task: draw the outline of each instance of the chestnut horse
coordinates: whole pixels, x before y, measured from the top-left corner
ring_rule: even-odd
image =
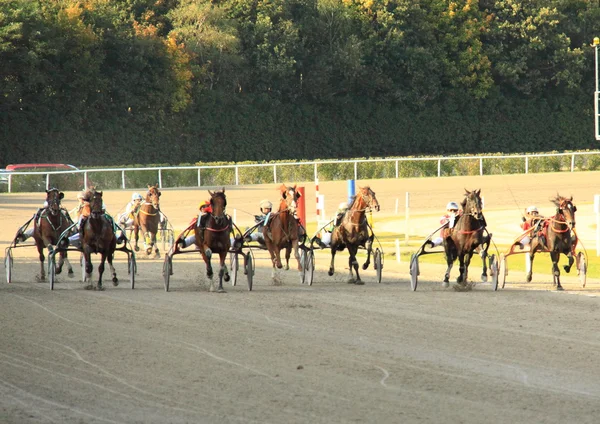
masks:
[[[275,270],[283,267],[281,260],[281,249],[289,249],[293,252],[298,264],[298,272],[302,270],[298,249],[299,243],[299,222],[295,216],[298,199],[302,196],[296,190],[296,185],[287,187],[283,183],[279,188],[281,196],[279,208],[277,212],[271,214],[267,222],[263,228],[263,234],[266,246],[270,254],[273,265],[272,277],[276,278]]]
[[[211,261],[212,253],[218,253],[220,262],[218,293],[224,293],[223,280],[229,281],[230,277],[226,262],[227,255],[231,247],[230,235],[233,226],[231,218],[225,212],[227,204],[225,189],[213,192],[208,191],[211,197],[210,201],[212,210],[206,220],[203,219],[204,226],[201,226],[200,219],[194,229],[196,247],[198,247],[206,265],[207,272],[207,276],[210,280],[210,291],[214,290],[213,280],[212,282],[213,272]]]
[[[64,193],[55,188],[46,191],[47,195],[46,201],[47,205],[40,213],[39,218],[35,219],[34,226],[33,236],[39,255],[39,259],[41,264],[39,280],[44,282],[45,278],[45,268],[44,263],[45,259],[44,252],[44,248],[48,248],[49,252],[53,251],[54,247],[58,242],[60,235],[72,225],[73,223],[67,211],[61,208],[61,201],[64,197]],[[68,268],[68,276],[73,277],[74,273],[71,265],[67,257],[67,251],[60,251],[59,256],[59,260],[56,266],[56,274],[60,274],[64,263],[66,263]]]
[[[564,269],[568,274],[574,261],[574,253],[578,240],[575,231],[575,213],[577,209],[572,203],[573,197],[568,198],[558,195],[550,201],[556,206],[556,212],[554,216],[546,219],[541,223],[541,229],[531,236],[529,257],[530,261],[527,265],[527,282],[531,282],[532,278],[532,267],[533,261],[536,251],[549,251],[553,266],[552,267],[554,282],[558,290],[563,290],[560,280],[560,270],[558,266],[559,258],[561,253],[567,256],[568,260],[568,265],[564,265]]]
[[[462,211],[452,229],[448,228],[444,228],[444,246],[447,264],[447,269],[444,278],[444,285],[446,288],[449,284],[450,272],[453,266],[454,261],[458,258],[459,262],[459,269],[460,273],[456,282],[460,284],[459,288],[471,288],[467,286],[468,272],[468,268],[473,254],[476,249],[479,249],[483,261],[482,280],[487,281],[487,253],[491,240],[491,234],[487,233],[486,226],[486,222],[482,212],[481,190],[477,190],[469,191],[465,189],[465,196],[461,204]]]
[[[135,242],[134,247],[135,251],[139,251],[138,241],[140,228],[142,233],[142,237],[144,241],[144,248],[149,257],[154,249],[156,259],[160,257],[158,246],[156,240],[160,219],[160,198],[161,194],[158,188],[158,183],[154,186],[148,185],[148,190],[145,197],[145,200],[140,207],[139,211],[135,217],[133,226],[134,230]]]
[[[102,279],[106,261],[108,262],[112,275],[112,281],[114,286],[118,286],[118,280],[115,269],[112,263],[114,254],[116,247],[116,238],[112,224],[106,216],[103,208],[102,191],[97,191],[94,188],[87,190],[86,197],[90,203],[83,208],[89,208],[89,215],[81,221],[80,228],[81,246],[85,261],[85,281],[87,284],[86,289],[103,290]],[[95,287],[91,281],[93,269],[91,261],[91,253],[101,254],[101,261],[98,267],[99,276],[98,281]],[[86,211],[82,214],[85,217]]]
[[[334,263],[336,252],[347,248],[349,253],[349,283],[364,284],[361,279],[358,270],[358,263],[356,257],[359,247],[364,247],[367,251],[367,259],[363,266],[363,271],[369,267],[372,250],[372,243],[374,239],[374,235],[367,221],[366,211],[374,208],[377,212],[381,209],[375,194],[368,185],[364,187],[359,187],[359,192],[353,199],[349,208],[345,213],[339,225],[333,229],[331,240],[331,261],[328,275],[332,276],[334,273]],[[354,279],[353,270],[356,276]]]

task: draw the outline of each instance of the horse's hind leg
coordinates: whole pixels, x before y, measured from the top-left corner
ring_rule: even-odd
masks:
[[[93,267],[91,261],[91,254],[88,252],[84,252],[85,268],[85,281],[87,284],[85,287],[86,290],[90,290],[94,289],[94,287],[92,281],[91,282],[92,277]]]
[[[45,281],[45,257],[43,252],[43,248],[40,249],[38,246],[39,257],[40,263],[40,274],[37,280],[41,282]]]
[[[558,263],[560,254],[559,252],[552,251],[550,254],[553,265],[552,270],[553,268],[553,272],[554,282],[556,285],[557,290],[563,290],[563,288],[560,282],[560,270],[558,266]]]
[[[448,287],[449,285],[450,274],[453,267],[454,261],[450,254],[446,254],[447,268],[444,276],[443,285],[444,287]]]
[[[292,247],[291,245],[287,245],[285,249],[285,257],[286,263],[284,268],[285,270],[289,270],[289,262],[291,255]]]
[[[223,280],[225,276],[227,276],[226,281],[229,281],[229,276],[227,268],[225,262],[227,252],[223,252],[219,254],[220,258],[219,280],[218,292],[221,293],[225,293],[225,291],[223,287]]]
[[[348,246],[348,250],[350,254],[349,258],[349,262],[350,278],[349,283],[355,282],[355,284],[360,285],[364,284],[360,277],[359,273],[359,269],[358,262],[356,256],[358,248],[354,246]],[[352,270],[354,270],[357,279],[353,282]]]
[[[74,277],[74,273],[73,268],[69,261],[67,252],[64,252],[64,262],[66,263],[68,271],[68,276],[69,278],[73,278]]]
[[[334,262],[337,249],[337,245],[335,245],[332,241],[331,246],[331,259],[330,266],[328,271],[328,275],[331,276],[333,276],[334,272]]]
[[[104,253],[101,253],[101,260],[100,264],[98,268],[98,271],[99,275],[96,290],[101,291],[105,290],[102,284],[102,278],[105,267],[105,265],[106,257]]]
[[[528,259],[526,262],[526,282],[529,282],[528,283],[532,281],[532,267],[534,259],[535,253],[534,249],[532,244],[530,252],[525,255]]]

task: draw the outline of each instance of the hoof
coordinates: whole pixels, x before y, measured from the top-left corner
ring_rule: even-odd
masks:
[[[566,265],[563,267],[566,273],[570,273],[570,271],[571,267],[567,265]]]
[[[135,246],[134,249],[136,252],[139,252],[140,248],[139,250],[139,246]]]
[[[230,280],[230,276],[229,274],[225,274],[224,276],[224,280],[225,282],[229,282]]]
[[[487,276],[486,274],[482,274],[481,279],[483,283],[486,283],[487,281]]]
[[[354,283],[357,285],[363,285],[365,284],[362,280],[358,280]]]
[[[105,290],[103,286],[104,285],[98,285],[96,289],[95,290],[99,291],[103,291]]]
[[[286,271],[290,269],[288,264],[287,263],[284,269],[286,270]]]
[[[73,278],[74,276],[74,272],[71,268],[68,272],[68,276],[69,278]]]
[[[334,271],[330,269],[328,272],[329,277],[330,276],[333,276],[334,275]]]
[[[114,286],[118,286],[119,281],[117,277],[113,277],[112,281],[113,285]]]
[[[532,277],[531,275],[527,275],[526,280],[527,283],[530,283],[532,281]]]
[[[556,289],[558,291],[562,291],[565,289],[560,285],[558,285]]]
[[[369,263],[365,263],[362,265],[362,269],[365,270],[367,270],[369,265],[370,265]]]
[[[277,268],[280,269],[284,268],[283,267],[282,264],[277,264]]]
[[[89,284],[84,287],[86,291],[87,290],[93,290],[94,288],[95,287],[91,284]]]
[[[207,278],[212,279],[214,274],[212,272],[208,273],[207,271]]]
[[[445,281],[442,283],[442,287],[444,288],[448,288],[449,286],[449,281]]]
[[[226,293],[226,291],[222,288],[218,288],[217,291],[217,293]]]

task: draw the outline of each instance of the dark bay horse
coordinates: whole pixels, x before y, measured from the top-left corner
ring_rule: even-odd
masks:
[[[448,287],[450,274],[454,262],[458,257],[459,263],[459,269],[460,273],[457,280],[461,288],[467,288],[468,270],[472,256],[476,249],[480,250],[481,256],[483,261],[482,280],[487,281],[487,253],[491,240],[491,234],[487,233],[486,226],[486,222],[482,212],[481,190],[477,190],[469,191],[465,189],[465,196],[461,204],[462,212],[452,229],[448,228],[444,228],[444,246],[447,264],[447,269],[444,278],[444,286]]]
[[[563,290],[560,280],[560,270],[558,266],[559,258],[561,253],[567,256],[568,260],[568,265],[564,265],[564,269],[568,274],[574,261],[574,253],[578,240],[575,231],[575,213],[577,209],[573,204],[572,197],[568,198],[558,195],[550,201],[556,206],[556,212],[554,216],[544,219],[539,228],[531,237],[531,243],[529,255],[530,261],[528,265],[527,276],[527,282],[531,282],[532,278],[532,267],[533,261],[536,251],[549,251],[553,265],[552,267],[554,282],[558,290]]]
[[[55,188],[46,191],[47,195],[46,201],[47,205],[41,212],[38,218],[34,222],[34,227],[33,236],[39,255],[41,266],[39,280],[45,281],[44,250],[46,247],[51,253],[59,239],[60,235],[72,225],[73,223],[67,211],[61,208],[61,201],[64,197],[64,193]],[[66,263],[68,268],[68,276],[73,277],[74,273],[71,265],[68,260],[66,251],[59,252],[59,260],[56,266],[56,274],[60,274],[64,263]]]
[[[332,233],[331,242],[331,262],[328,275],[332,276],[334,273],[334,262],[336,252],[347,248],[349,253],[349,283],[364,284],[360,278],[358,270],[358,263],[356,257],[359,247],[364,247],[367,251],[367,259],[363,266],[363,271],[369,267],[372,250],[372,244],[374,236],[367,221],[366,211],[374,208],[377,212],[381,209],[375,194],[368,185],[364,187],[359,187],[359,192],[354,197],[350,206],[344,215],[339,226],[335,227]],[[353,270],[356,276],[354,279]]]
[[[108,262],[112,275],[112,281],[114,286],[118,286],[118,280],[115,269],[112,263],[117,242],[112,224],[106,216],[103,207],[102,191],[97,191],[93,188],[86,193],[86,197],[90,203],[84,207],[89,207],[89,216],[81,221],[80,228],[81,245],[85,261],[85,274],[86,289],[103,290],[102,279],[106,261]],[[98,281],[95,287],[91,281],[93,269],[91,258],[92,253],[101,254],[101,261],[98,267],[99,276]]]
[[[213,280],[212,282],[213,272],[211,261],[212,253],[218,253],[220,263],[219,276],[219,285],[217,291],[224,294],[223,281],[230,281],[229,271],[226,264],[227,255],[231,247],[230,235],[233,226],[231,217],[226,214],[226,210],[227,202],[224,188],[220,191],[210,192],[212,212],[204,222],[204,226],[200,226],[200,220],[194,228],[196,246],[198,247],[206,265],[207,276],[210,280],[210,291],[214,290]]]
[[[144,246],[147,256],[151,256],[153,249],[155,253],[155,258],[159,258],[160,254],[156,240],[158,230],[160,221],[160,200],[161,192],[159,191],[158,184],[154,186],[148,185],[148,190],[145,197],[145,200],[142,204],[134,220],[134,234],[135,242],[134,247],[135,251],[139,251],[138,241],[139,237],[139,232],[141,229]]]
[[[296,184],[293,187],[282,184],[279,188],[281,196],[279,208],[277,212],[271,214],[267,222],[263,228],[263,234],[266,246],[270,254],[273,265],[272,278],[277,279],[276,270],[283,267],[281,260],[281,250],[285,248],[286,250],[291,249],[298,263],[298,272],[302,270],[298,249],[299,243],[299,222],[295,216],[297,206],[297,202],[301,195],[296,190]]]

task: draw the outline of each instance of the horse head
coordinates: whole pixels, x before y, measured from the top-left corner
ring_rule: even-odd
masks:
[[[148,190],[146,194],[145,202],[147,203],[151,203],[152,205],[155,209],[159,209],[159,207],[161,192],[159,191],[158,184],[154,185],[155,186],[148,185]]]
[[[297,186],[286,186],[282,184],[279,189],[281,194],[281,198],[280,207],[279,211],[289,210],[290,214],[295,214],[296,210],[298,206],[298,200],[302,195],[296,190]]]
[[[360,209],[365,210],[369,208],[372,208],[379,212],[380,206],[377,199],[374,191],[368,185],[363,187],[359,187],[359,192],[354,201],[352,205],[353,209]]]
[[[227,203],[225,192],[225,188],[221,189],[223,190],[212,192],[208,191],[211,197],[210,201],[212,210],[212,214],[218,224],[225,216],[225,212]]]
[[[575,205],[572,203],[573,197],[568,198],[558,195],[554,198],[549,200],[554,203],[557,208],[557,213],[561,221],[563,217],[567,226],[572,230],[575,226],[575,213],[577,209]]]
[[[90,216],[96,220],[104,214],[103,199],[103,192],[92,189],[90,193],[89,202],[90,212]]]
[[[47,207],[49,211],[52,215],[57,215],[60,211],[61,200],[64,198],[64,193],[59,191],[56,187],[46,191],[47,195],[46,202],[48,206]]]
[[[477,190],[469,191],[465,189],[465,197],[461,203],[461,206],[465,215],[469,215],[473,217],[478,220],[483,220],[482,205],[482,200],[480,196],[481,190]]]

